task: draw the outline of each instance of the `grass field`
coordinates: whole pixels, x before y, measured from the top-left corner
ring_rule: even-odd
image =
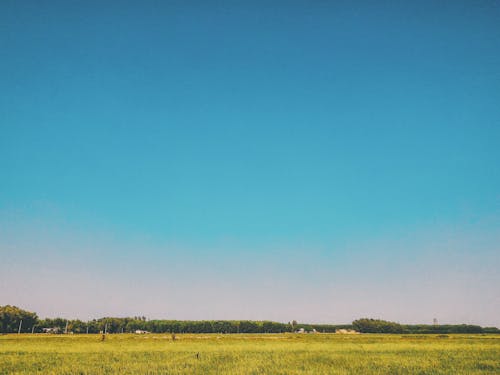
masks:
[[[21,335],[0,335],[0,374],[7,374],[236,374],[455,374],[500,374],[500,335],[451,335],[447,336],[389,335],[283,334],[228,335],[206,334],[177,335],[175,342],[170,335],[158,334],[137,335],[125,334],[108,335],[103,342],[100,335]]]

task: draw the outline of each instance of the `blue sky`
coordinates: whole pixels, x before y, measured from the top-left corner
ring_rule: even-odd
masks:
[[[500,5],[494,2],[378,2],[251,2],[126,2],[122,3],[5,1],[0,6],[0,177],[0,302],[21,305],[45,315],[89,317],[126,314],[190,319],[233,318],[345,322],[365,315],[407,322],[463,322],[500,325],[499,227],[500,153]]]

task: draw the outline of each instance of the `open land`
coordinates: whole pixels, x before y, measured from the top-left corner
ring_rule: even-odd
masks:
[[[108,334],[103,342],[101,334],[83,335],[9,334],[0,336],[0,374],[188,374],[413,374],[500,374],[500,335],[418,335],[372,334],[350,335],[328,334],[287,334],[181,334],[175,336],[175,341],[170,334]]]

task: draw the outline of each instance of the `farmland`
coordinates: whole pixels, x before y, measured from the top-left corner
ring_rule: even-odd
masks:
[[[177,334],[174,341],[170,334],[109,334],[103,342],[101,335],[79,335],[9,334],[0,336],[0,374],[177,374],[398,374],[500,374],[500,335],[378,335],[372,334],[352,335],[318,334],[286,334]]]

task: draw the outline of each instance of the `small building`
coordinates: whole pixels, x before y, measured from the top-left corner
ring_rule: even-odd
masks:
[[[45,333],[58,334],[60,332],[60,328],[58,327],[49,327],[45,328],[42,328],[42,332]]]
[[[135,330],[135,334],[147,334],[150,332],[143,330],[141,330],[137,329],[139,330]]]
[[[302,333],[300,334],[307,333],[317,333],[317,330],[313,328],[314,329],[309,330],[307,329],[301,328],[297,330],[296,329],[295,333]]]

